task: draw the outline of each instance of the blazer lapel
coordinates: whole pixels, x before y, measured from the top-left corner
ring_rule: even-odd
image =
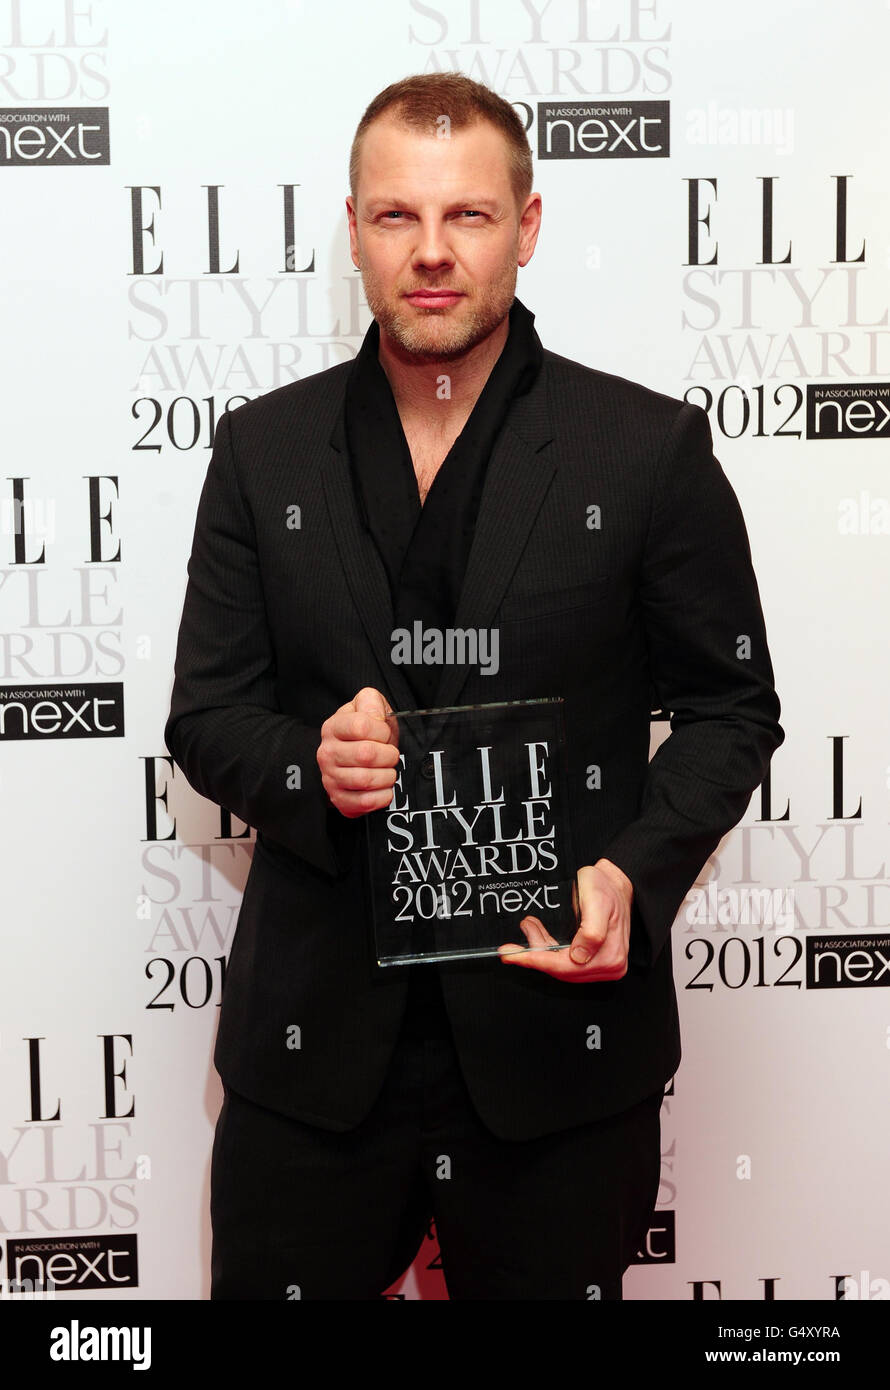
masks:
[[[415,708],[416,700],[399,666],[391,662],[395,619],[387,574],[372,537],[364,528],[359,516],[341,419],[338,415],[329,443],[328,455],[322,477],[331,524],[346,579],[366,633],[384,677],[384,690],[394,710]]]
[[[542,452],[553,438],[546,381],[547,367],[546,360],[531,391],[513,401],[489,461],[471,548],[454,623],[456,629],[492,628],[494,618],[558,466],[552,451]],[[434,704],[440,708],[456,704],[472,666],[464,663],[443,666]]]

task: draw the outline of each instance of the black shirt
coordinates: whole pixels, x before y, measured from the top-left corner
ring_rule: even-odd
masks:
[[[414,621],[442,630],[453,624],[470,550],[489,457],[513,398],[530,390],[543,362],[543,349],[533,326],[535,316],[515,298],[509,313],[509,334],[465,425],[439,469],[422,506],[411,455],[388,379],[379,361],[379,325],[373,322],[353,364],[346,390],[345,423],[347,446],[362,517],[376,544],[389,578],[397,627],[411,629]],[[405,666],[405,673],[423,709],[432,706],[440,673],[434,665]],[[442,363],[441,390],[447,390],[447,363]]]
[[[534,315],[515,297],[510,310],[508,337],[463,428],[435,476],[425,501],[421,504],[413,462],[389,381],[379,361],[379,325],[374,320],[354,361],[346,386],[344,421],[347,447],[360,514],[376,545],[389,578],[396,627],[411,630],[414,622],[443,631],[454,623],[490,456],[513,399],[531,389],[543,363],[543,348],[534,327]],[[449,1030],[436,966],[427,963],[408,967],[412,977],[403,1029],[412,1036],[448,1036]],[[433,705],[440,672],[434,664],[405,665],[404,672],[422,709]],[[439,375],[439,391],[447,391],[447,361]]]

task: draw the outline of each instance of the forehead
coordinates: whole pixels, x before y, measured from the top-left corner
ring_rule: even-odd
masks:
[[[359,192],[363,199],[387,193],[405,198],[440,190],[443,196],[453,196],[463,191],[486,192],[493,196],[507,196],[511,193],[509,151],[506,137],[489,121],[480,121],[459,130],[448,131],[448,126],[431,122],[429,131],[408,126],[387,114],[370,124],[363,138],[360,157]]]

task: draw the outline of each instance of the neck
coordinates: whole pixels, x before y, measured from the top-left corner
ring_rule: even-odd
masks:
[[[434,423],[445,431],[457,421],[466,422],[507,340],[509,329],[509,313],[491,333],[458,358],[446,359],[415,358],[381,330],[378,356],[391,388],[402,422],[416,420],[428,426]],[[442,400],[441,383],[442,376],[448,377],[448,396]]]

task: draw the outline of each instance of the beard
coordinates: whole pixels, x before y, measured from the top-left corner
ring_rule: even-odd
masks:
[[[420,364],[452,360],[463,355],[491,334],[508,314],[515,295],[518,268],[515,262],[506,264],[498,278],[465,297],[456,305],[440,309],[418,309],[405,303],[399,291],[387,293],[373,271],[363,268],[361,272],[367,303],[380,329],[406,354]],[[464,289],[458,285],[434,282],[405,287],[405,292],[423,289]]]

